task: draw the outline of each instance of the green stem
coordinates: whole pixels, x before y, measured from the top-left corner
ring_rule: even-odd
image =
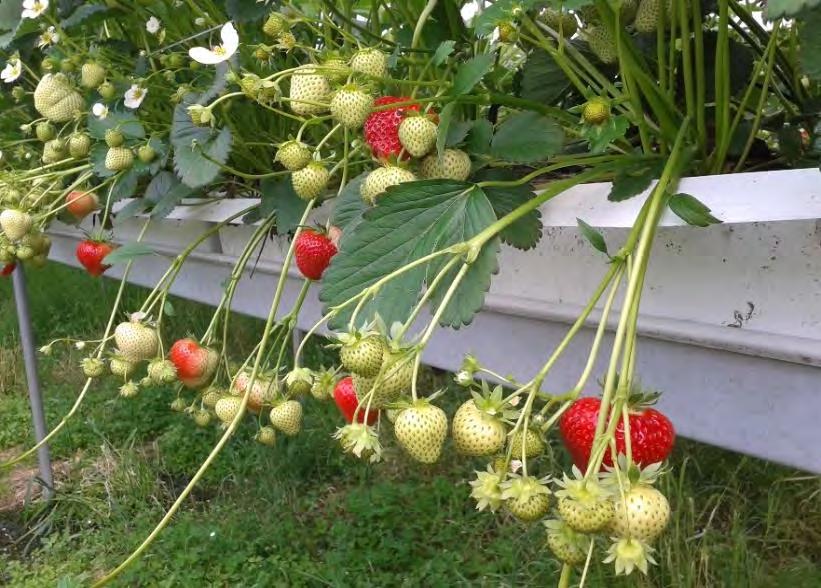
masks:
[[[423,29],[430,16],[430,15],[435,8],[439,0],[428,0],[418,18],[415,26],[411,43],[411,49],[417,49]]]

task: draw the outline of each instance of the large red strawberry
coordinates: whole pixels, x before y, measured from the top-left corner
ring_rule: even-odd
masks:
[[[306,278],[313,280],[319,280],[328,266],[332,258],[337,252],[337,248],[328,235],[323,232],[305,228],[297,237],[294,254],[297,267]]]
[[[189,338],[176,340],[169,352],[169,358],[176,368],[177,378],[188,388],[200,388],[209,382],[213,376],[219,359],[218,353],[214,350],[200,345],[196,340]]]
[[[364,131],[365,141],[370,147],[374,156],[379,159],[387,159],[391,156],[398,156],[402,149],[398,134],[400,125],[406,111],[419,111],[419,104],[414,104],[390,109],[378,110],[380,106],[396,103],[408,102],[411,98],[405,97],[384,96],[374,100],[374,109],[364,123]]]
[[[675,439],[674,427],[667,417],[655,409],[638,405],[630,409],[629,421],[631,444],[633,461],[641,465],[647,465],[663,461],[667,458],[672,450]],[[563,441],[575,464],[583,471],[586,467],[590,456],[601,400],[596,397],[587,397],[576,400],[560,419],[560,430]],[[616,447],[619,454],[626,453],[624,438],[624,424],[620,418],[616,431]],[[609,449],[605,454],[603,464],[612,465],[611,453]]]
[[[87,239],[80,242],[76,249],[76,257],[90,275],[97,277],[103,274],[110,266],[103,263],[103,259],[116,247],[106,241],[91,239]]]
[[[352,377],[348,376],[340,380],[336,385],[333,392],[334,400],[348,423],[353,421],[355,411],[359,403]],[[368,417],[367,424],[371,425],[376,422],[378,415],[378,411],[372,408],[368,413]],[[357,416],[357,422],[364,423],[365,405],[360,410]]]
[[[16,263],[8,263],[3,266],[2,270],[0,270],[0,276],[5,277],[9,276],[14,270],[16,267]]]

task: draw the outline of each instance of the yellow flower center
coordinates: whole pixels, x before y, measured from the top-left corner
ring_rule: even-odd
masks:
[[[224,46],[220,45],[213,47],[213,53],[219,56],[227,55],[227,51]]]

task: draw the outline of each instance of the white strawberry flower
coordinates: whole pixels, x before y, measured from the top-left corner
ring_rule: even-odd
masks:
[[[207,65],[213,65],[224,62],[232,57],[237,50],[239,45],[238,33],[231,22],[227,22],[222,28],[220,33],[222,44],[215,46],[210,49],[203,47],[194,47],[189,50],[189,56],[196,62]]]
[[[22,63],[18,57],[14,57],[9,60],[0,74],[0,78],[6,83],[11,83],[17,80],[22,73]]]
[[[23,9],[22,14],[22,18],[26,19],[36,19],[48,9],[49,5],[49,0],[24,0],[22,4]]]
[[[156,16],[151,16],[147,21],[145,26],[148,33],[155,35],[160,31],[162,24],[160,20]]]
[[[108,114],[108,107],[101,103],[95,103],[92,108],[92,113],[100,119],[105,119]]]
[[[194,21],[195,26],[199,26],[200,27],[205,26],[207,20],[203,17],[197,17]]]
[[[134,84],[125,92],[124,99],[124,105],[130,109],[135,109],[139,108],[144,99],[147,94],[148,90],[143,88],[136,84]]]
[[[58,43],[60,39],[60,35],[56,32],[54,26],[51,26],[39,36],[38,41],[38,48],[44,49],[49,46]]]

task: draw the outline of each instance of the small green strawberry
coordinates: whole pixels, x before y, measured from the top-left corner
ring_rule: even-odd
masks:
[[[281,32],[277,37],[277,41],[276,46],[287,51],[292,50],[296,45],[297,41],[295,35],[289,31]]]
[[[125,141],[125,138],[123,134],[120,130],[114,128],[110,128],[105,131],[104,137],[106,144],[110,147],[119,147],[123,145]]]
[[[363,406],[368,403],[366,397],[373,390],[375,396],[376,392],[374,389],[376,382],[376,377],[367,377],[352,373],[352,380],[357,397],[363,402]]]
[[[109,368],[112,374],[124,378],[128,378],[136,371],[137,363],[129,360],[121,356],[112,356],[109,361]]]
[[[312,156],[311,150],[304,143],[294,140],[283,143],[276,152],[275,160],[282,164],[288,170],[293,172],[303,169],[311,162]]]
[[[177,372],[173,363],[165,359],[159,358],[149,362],[147,369],[147,374],[152,383],[156,385],[170,384],[176,381],[177,377]]]
[[[278,430],[288,436],[295,436],[300,432],[302,423],[302,415],[303,411],[302,406],[298,401],[292,400],[287,400],[276,405],[272,408],[269,414],[269,419],[272,425]]]
[[[415,355],[405,349],[388,349],[383,356],[383,363],[376,381],[374,394],[370,404],[374,408],[382,408],[386,405],[398,400],[402,393],[406,392],[410,389],[412,381]]]
[[[364,48],[355,53],[351,59],[350,66],[353,71],[377,78],[387,77],[388,71],[388,56],[380,50],[373,48]]]
[[[226,425],[232,422],[236,417],[240,410],[243,401],[240,398],[232,396],[224,396],[218,400],[214,408],[216,415],[221,422]]]
[[[69,155],[73,158],[77,159],[86,157],[89,154],[92,142],[90,137],[84,133],[76,132],[69,137],[68,144]]]
[[[373,205],[384,193],[388,187],[416,180],[416,176],[410,171],[395,165],[385,165],[370,172],[360,186],[360,194],[364,202]]]
[[[205,407],[210,408],[214,408],[219,399],[226,394],[225,390],[212,386],[205,390],[202,396],[202,403]]]
[[[183,398],[179,397],[170,404],[170,409],[175,412],[183,412],[187,408],[187,404]]]
[[[259,430],[255,436],[255,440],[259,443],[266,446],[274,446],[276,442],[276,432],[274,428],[270,426],[262,426]]]
[[[97,378],[101,376],[105,373],[105,365],[103,361],[97,358],[91,357],[86,357],[81,362],[81,367],[84,375],[88,378]]]
[[[119,389],[119,395],[124,398],[132,398],[136,396],[139,392],[139,387],[137,383],[130,381],[123,384]]]
[[[465,455],[474,456],[489,456],[499,452],[504,446],[506,439],[506,431],[504,423],[495,416],[477,406],[475,399],[470,399],[461,405],[455,414],[452,423],[452,435],[457,451]]]
[[[288,20],[281,14],[273,11],[268,17],[263,26],[263,32],[270,37],[276,37],[285,31],[287,31],[290,27]]]
[[[583,474],[577,467],[573,465],[573,478],[564,473],[563,479],[557,482],[560,488],[555,494],[559,500],[558,507],[559,514],[569,527],[575,531],[583,533],[592,533],[600,531],[608,527],[613,519],[615,511],[611,493],[601,486],[596,479],[585,479]]]
[[[465,181],[469,176],[471,172],[471,161],[469,156],[464,151],[457,149],[444,149],[441,159],[436,154],[432,154],[422,160],[419,170],[421,177],[425,179],[449,179],[459,181]]]
[[[45,142],[55,138],[57,133],[54,125],[46,121],[38,123],[35,127],[35,134],[38,140]]]
[[[211,422],[212,418],[212,414],[206,410],[198,409],[193,412],[192,417],[196,425],[200,427],[204,427],[208,426]]]
[[[117,95],[117,91],[115,86],[110,82],[103,82],[97,89],[97,91],[104,100],[111,100]]]
[[[544,522],[547,532],[547,545],[560,562],[573,566],[581,565],[586,562],[588,551],[592,542],[592,538],[586,535],[576,532],[561,520],[552,519]]]
[[[594,55],[604,64],[615,64],[618,60],[618,52],[615,38],[608,28],[602,25],[587,27],[585,31],[588,44]]]
[[[133,153],[128,147],[110,147],[107,152],[104,163],[106,169],[117,172],[125,170],[129,168],[133,165],[134,157]]]
[[[414,157],[421,157],[427,154],[435,147],[436,143],[438,127],[428,116],[417,116],[409,115],[402,120],[399,127],[398,134],[400,142],[405,150]]]
[[[371,112],[373,105],[374,98],[355,84],[349,84],[344,86],[336,92],[330,102],[330,113],[337,122],[350,129],[356,129],[362,126]]]
[[[310,391],[312,396],[317,400],[325,400],[331,398],[335,385],[335,371],[327,369],[323,369],[315,374],[313,383]]]
[[[339,335],[340,347],[340,359],[344,368],[352,373],[367,377],[374,377],[378,374],[383,362],[383,357],[386,351],[386,344],[383,337],[379,333],[355,331],[351,333],[344,333]]]
[[[298,197],[306,201],[316,199],[324,193],[330,178],[330,173],[321,162],[312,161],[305,167],[292,173],[291,179],[293,188]]]
[[[327,110],[328,97],[331,90],[329,80],[317,71],[316,67],[311,65],[299,66],[291,77],[289,100],[289,106],[295,114],[306,116],[319,114]]]
[[[546,25],[561,35],[563,38],[568,39],[574,35],[578,28],[578,24],[575,17],[571,13],[548,8],[542,14],[542,20]]]
[[[155,150],[152,146],[148,144],[144,144],[139,147],[137,152],[137,156],[140,161],[145,164],[151,163],[155,159],[157,154]]]
[[[92,89],[97,88],[105,81],[106,71],[104,67],[97,63],[93,62],[89,62],[82,65],[80,73],[80,85],[85,88]]]
[[[519,39],[518,29],[515,24],[509,21],[500,22],[497,28],[499,41],[503,43],[514,43]]]
[[[133,317],[128,321],[120,323],[115,329],[114,338],[121,355],[128,361],[137,362],[153,359],[157,354],[159,349],[159,337],[156,329],[143,323],[137,317]]]
[[[306,395],[310,393],[314,379],[312,371],[307,368],[301,367],[294,369],[286,375],[285,380],[286,388],[290,397],[296,397]]]
[[[501,484],[502,492],[502,498],[508,511],[518,519],[525,522],[533,522],[547,514],[550,504],[550,492],[546,485],[546,480],[540,480],[530,476],[524,476],[512,475],[508,480]]]
[[[637,32],[642,33],[655,33],[659,27],[662,11],[663,9],[668,15],[672,7],[671,0],[640,0],[635,16],[634,23]],[[665,20],[669,23],[669,17]]]
[[[28,213],[15,209],[4,209],[0,215],[0,228],[8,239],[12,242],[16,242],[29,232],[33,224],[33,219]]]
[[[394,433],[399,443],[413,459],[423,463],[435,463],[439,458],[447,435],[448,421],[446,414],[442,409],[431,404],[427,400],[421,399],[411,406],[400,411],[394,423]]]
[[[44,144],[42,159],[45,164],[58,162],[66,159],[68,155],[65,142],[61,139],[52,139]]]
[[[670,518],[670,506],[666,497],[659,491],[651,486],[640,484],[629,489],[615,496],[615,511],[611,527],[611,531],[620,537],[637,539],[644,542],[651,542],[659,536],[666,528]]]
[[[609,101],[603,98],[596,97],[591,99],[585,103],[582,112],[582,118],[584,123],[595,126],[604,124],[610,119],[611,111]]]
[[[524,452],[525,457],[529,459],[537,457],[543,453],[545,448],[544,443],[537,431],[528,428],[525,435],[520,431],[516,431],[513,435],[510,442],[512,459],[521,460]]]

